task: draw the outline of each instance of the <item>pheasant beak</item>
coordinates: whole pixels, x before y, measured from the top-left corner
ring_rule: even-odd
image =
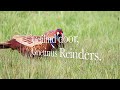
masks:
[[[59,35],[59,32],[57,32],[57,35]]]

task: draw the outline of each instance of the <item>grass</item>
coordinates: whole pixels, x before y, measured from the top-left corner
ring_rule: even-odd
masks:
[[[74,43],[70,44],[71,43],[67,43],[65,47],[66,51],[70,51],[70,48],[72,48],[72,51],[81,52],[82,47],[83,48],[88,51],[86,52],[98,53],[101,59],[101,61],[97,60],[83,60],[79,59],[63,58],[59,57],[59,51],[56,53],[58,53],[58,57],[45,57],[37,59],[36,58],[32,59],[31,59],[24,57],[16,51],[6,50],[0,50],[0,78],[2,79],[6,78],[13,79],[30,79],[28,78],[35,79],[44,79],[42,78],[49,79],[53,78],[56,79],[60,79],[58,78],[65,79],[67,78],[74,79],[120,79],[120,19],[119,21],[120,16],[120,12],[114,11],[78,11],[80,12],[66,11],[68,12],[62,11],[51,12],[45,11],[46,12],[41,11],[37,12],[37,11],[30,12],[30,11],[25,12],[25,11],[14,12],[2,11],[0,13],[0,42],[2,42],[8,40],[14,35],[18,34],[23,35],[30,35],[28,34],[37,35],[42,35],[44,32],[58,28],[62,28],[66,37],[73,36],[78,36],[78,40],[79,42],[78,44]]]

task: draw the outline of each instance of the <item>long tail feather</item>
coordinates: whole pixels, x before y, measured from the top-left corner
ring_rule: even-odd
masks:
[[[5,49],[10,48],[10,43],[0,43],[0,49]]]

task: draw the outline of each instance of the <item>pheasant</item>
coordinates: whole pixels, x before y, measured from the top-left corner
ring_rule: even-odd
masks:
[[[16,50],[20,53],[25,56],[25,55],[29,57],[39,56],[37,55],[39,54],[32,54],[37,51],[42,52],[38,55],[41,56],[43,55],[43,51],[51,51],[56,48],[57,49],[60,42],[59,39],[60,36],[61,38],[61,34],[64,32],[62,30],[56,29],[58,30],[54,30],[54,33],[52,30],[52,32],[50,31],[41,36],[33,36],[29,35],[31,36],[14,35],[11,40],[7,41],[8,42],[2,43],[0,45],[0,49],[4,49],[11,48],[12,50]]]

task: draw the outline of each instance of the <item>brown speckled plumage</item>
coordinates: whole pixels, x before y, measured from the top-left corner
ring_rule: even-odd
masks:
[[[46,37],[40,36],[22,36],[18,35],[12,36],[14,37],[10,40],[4,43],[1,43],[0,45],[0,49],[4,49],[11,48],[12,50],[16,50],[20,53],[25,56],[32,57],[37,56],[41,56],[44,54],[42,53],[38,55],[33,54],[34,52],[39,51],[39,52],[46,51],[51,51],[56,48],[57,50],[59,43],[59,41],[53,36],[58,34],[56,33],[59,32],[59,35],[63,33],[62,30],[57,31],[59,30],[58,29],[53,31],[49,31],[43,35]],[[39,40],[39,38],[45,38],[43,39],[49,42],[48,38],[45,37],[53,38],[51,39],[56,39],[56,43],[51,43],[53,44],[49,43],[44,43]],[[36,40],[38,41],[35,41]]]

